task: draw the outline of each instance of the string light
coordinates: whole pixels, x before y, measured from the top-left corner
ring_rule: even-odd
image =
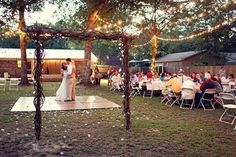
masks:
[[[100,31],[101,29],[102,28],[106,30],[106,29],[111,28],[116,28],[120,29],[123,22],[121,20],[117,20],[119,21],[113,24],[106,21],[101,18],[97,15],[96,14],[96,19],[101,22],[106,23],[102,26],[104,27],[101,27],[99,26],[95,28],[95,30]]]
[[[143,47],[151,43],[151,40],[147,41],[147,42],[143,44],[139,44],[131,45],[132,49],[133,48]]]
[[[231,2],[229,1],[222,4],[222,3],[217,4],[213,10],[210,10],[209,8],[209,10],[205,12],[201,12],[197,14],[192,16],[192,18],[188,17],[182,18],[184,19],[180,19],[177,21],[169,24],[175,25],[173,24],[178,24],[182,22],[186,22],[190,23],[194,20],[201,18],[204,18],[210,15],[212,16],[213,13],[218,13],[219,8],[220,9],[223,10],[227,10],[233,5],[235,5]],[[236,3],[235,1],[234,3]],[[182,5],[181,3],[180,5]]]
[[[236,17],[234,17],[230,19],[221,23],[222,24],[219,24],[213,27],[209,27],[208,29],[199,33],[190,35],[186,37],[174,38],[165,38],[157,37],[157,39],[161,41],[176,42],[187,40],[189,40],[202,36],[206,34],[208,34],[221,28],[227,25],[231,25],[232,23],[236,21]],[[133,45],[130,46],[133,48],[143,47],[151,43],[151,40],[150,40],[143,44]]]
[[[202,36],[206,34],[212,33],[212,32],[217,30],[223,27],[223,26],[230,25],[234,22],[236,21],[236,17],[234,17],[230,19],[221,23],[222,24],[219,24],[213,27],[209,27],[208,29],[196,34],[193,34],[186,37],[176,38],[164,38],[158,37],[159,40],[162,41],[176,42],[179,41],[190,40],[194,38]]]

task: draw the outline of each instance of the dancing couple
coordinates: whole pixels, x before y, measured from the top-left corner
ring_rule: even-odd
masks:
[[[75,101],[75,88],[76,74],[76,70],[75,66],[72,62],[70,58],[68,58],[67,57],[66,62],[63,62],[61,68],[61,73],[63,77],[62,82],[59,88],[56,93],[56,100],[58,101],[62,101],[66,102]]]

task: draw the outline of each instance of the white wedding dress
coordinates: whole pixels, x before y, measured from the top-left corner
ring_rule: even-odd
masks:
[[[67,100],[68,94],[68,89],[67,85],[68,87],[67,78],[67,70],[65,70],[64,69],[62,82],[59,88],[56,93],[56,100],[59,101],[63,101]]]

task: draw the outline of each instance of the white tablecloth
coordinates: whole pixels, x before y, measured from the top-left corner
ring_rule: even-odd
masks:
[[[139,82],[139,86],[141,89],[142,85],[146,84],[145,85],[147,86],[147,90],[162,90],[165,86],[165,82],[158,80],[151,81],[149,80],[146,81],[147,80]]]

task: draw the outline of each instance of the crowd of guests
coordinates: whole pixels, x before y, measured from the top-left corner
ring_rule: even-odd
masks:
[[[210,72],[192,72],[190,76],[186,75],[182,69],[179,70],[178,73],[170,74],[172,73],[158,73],[154,76],[150,71],[146,72],[130,73],[131,84],[136,86],[138,87],[141,82],[149,80],[151,81],[154,80],[158,80],[163,82],[167,85],[165,87],[174,92],[175,93],[181,93],[183,87],[184,88],[192,88],[196,95],[196,97],[200,97],[205,91],[207,89],[216,89],[217,94],[228,89],[224,89],[224,85],[228,85],[229,89],[228,90],[230,90],[230,88],[235,88],[235,79],[233,74],[231,74],[226,77],[225,71],[223,66],[217,74],[213,74]],[[123,80],[120,72],[111,68],[109,68],[107,72],[109,80],[109,85],[114,85],[117,90],[122,91]]]

